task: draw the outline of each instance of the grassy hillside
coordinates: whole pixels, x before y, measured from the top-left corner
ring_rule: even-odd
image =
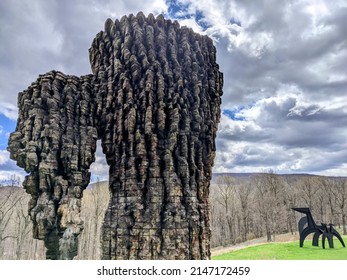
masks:
[[[305,242],[304,247],[300,248],[298,242],[299,241],[284,243],[271,243],[253,246],[231,252],[213,257],[214,260],[347,260],[347,248],[342,247],[342,246],[338,240],[334,238],[334,242],[335,248],[330,250],[326,241],[327,248],[325,250],[321,247],[315,247],[311,245],[309,240]],[[345,244],[347,244],[347,237],[344,237]]]

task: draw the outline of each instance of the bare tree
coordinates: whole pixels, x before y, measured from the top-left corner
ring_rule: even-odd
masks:
[[[258,209],[265,226],[266,234],[268,242],[273,241],[278,230],[279,221],[279,217],[281,217],[281,207],[283,187],[283,183],[279,176],[271,170],[269,172],[256,175],[254,180],[256,189]]]
[[[314,206],[315,204],[316,195],[318,190],[318,183],[316,178],[312,176],[306,176],[299,180],[299,181],[301,192],[301,196],[305,203],[305,206],[309,207],[311,209],[315,210],[316,207]]]
[[[332,189],[335,196],[337,206],[339,210],[338,214],[341,216],[341,221],[343,229],[343,234],[347,234],[346,220],[347,196],[347,179],[343,179],[335,182],[335,183]]]
[[[242,233],[242,237],[243,241],[246,241],[249,233],[249,229],[250,211],[251,211],[250,206],[252,203],[252,187],[248,182],[246,183],[241,185],[239,184],[236,189],[237,196],[240,204],[240,214],[242,222],[242,228],[243,226]]]
[[[297,184],[291,184],[287,183],[283,191],[283,204],[285,209],[287,221],[288,229],[288,231],[292,234],[297,231],[296,224],[296,219],[295,212],[291,208],[298,207],[299,203],[299,198],[300,196],[298,186]]]
[[[22,188],[18,187],[13,184],[14,180],[6,180],[8,186],[0,188],[0,258],[5,259],[42,259],[45,254],[45,249],[42,241],[36,240],[33,239],[32,230],[32,224],[28,215],[28,206],[29,196]]]
[[[83,192],[82,207],[81,215],[84,222],[84,230],[79,238],[79,242],[78,259],[100,259],[101,253],[101,245],[100,241],[101,235],[101,226],[104,219],[105,212],[109,202],[110,197],[109,193],[108,182],[101,182],[97,178],[97,182],[89,187]]]
[[[316,197],[316,202],[317,200],[316,206],[317,212],[319,215],[320,221],[324,221],[325,220],[327,204],[327,195],[326,190],[323,185],[319,185],[317,188]]]
[[[12,215],[15,209],[21,198],[18,196],[17,187],[7,186],[9,187],[1,187],[0,206],[0,255],[6,255],[5,249],[5,245],[8,239],[13,239],[16,237],[14,232],[9,229],[13,219]]]
[[[217,188],[219,192],[219,196],[217,197],[217,201],[224,209],[225,215],[223,221],[227,223],[228,227],[228,236],[225,236],[227,242],[228,239],[230,243],[235,243],[235,229],[233,223],[236,216],[235,201],[235,190],[234,179],[230,176],[225,175],[218,177],[217,182]]]
[[[30,198],[24,191],[19,193],[19,201],[14,214],[14,224],[16,231],[16,259],[28,259],[30,247],[28,245],[28,240],[33,239],[32,232],[32,223],[30,218],[28,212],[27,206]]]

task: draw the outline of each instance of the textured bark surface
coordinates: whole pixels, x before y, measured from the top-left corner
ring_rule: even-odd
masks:
[[[34,223],[35,237],[45,240],[48,258],[73,258],[76,254],[77,237],[84,225],[80,218],[80,201],[83,190],[89,182],[89,166],[93,162],[97,138],[101,139],[103,150],[110,168],[110,201],[102,228],[102,258],[107,259],[210,259],[210,239],[208,195],[214,157],[216,132],[219,121],[223,79],[216,62],[216,51],[211,39],[160,16],[156,18],[139,13],[114,21],[107,19],[104,30],[97,34],[90,49],[90,59],[93,75],[78,78],[57,72],[51,72],[42,76],[18,97],[19,117],[16,130],[10,137],[9,150],[13,159],[30,174],[23,185],[32,196],[30,213]]]
[[[97,132],[94,122],[95,103],[91,86],[92,76],[86,76],[79,78],[72,76],[67,76],[59,72],[53,71],[39,77],[27,90],[20,93],[18,99],[19,113],[16,130],[10,137],[8,148],[11,154],[12,159],[16,160],[18,165],[31,175],[26,176],[23,186],[32,198],[29,205],[29,212],[34,225],[34,238],[44,239],[47,250],[47,258],[52,259],[60,258],[65,259],[71,259],[77,252],[77,237],[83,228],[83,223],[80,217],[80,211],[82,192],[88,184],[90,179],[89,166],[93,162],[96,148]]]

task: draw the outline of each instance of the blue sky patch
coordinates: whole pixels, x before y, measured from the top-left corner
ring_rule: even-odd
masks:
[[[211,27],[211,25],[207,23],[203,14],[201,11],[197,11],[195,16],[195,20],[199,25],[200,26],[205,30],[210,27]]]
[[[188,5],[184,5],[179,3],[179,1],[175,0],[169,0],[171,1],[166,1],[166,3],[168,6],[168,12],[170,17],[177,19],[184,19],[189,18],[189,15],[187,9],[188,9]]]
[[[8,118],[1,114],[0,115],[0,150],[6,150],[6,149],[8,145],[8,141],[9,133],[13,132],[15,129],[16,125],[16,121],[14,121]]]
[[[240,108],[230,109],[225,109],[222,111],[224,115],[226,115],[233,120],[242,121],[246,120],[245,119],[244,117],[238,115],[238,113],[243,109],[241,106]]]
[[[168,13],[171,18],[183,20],[183,19],[187,19],[194,18],[198,25],[204,30],[205,30],[211,26],[212,25],[209,25],[205,19],[203,12],[198,10],[195,14],[192,14],[188,12],[188,6],[186,3],[185,5],[178,2],[180,1],[177,0],[173,0],[169,1],[165,1],[168,6]]]

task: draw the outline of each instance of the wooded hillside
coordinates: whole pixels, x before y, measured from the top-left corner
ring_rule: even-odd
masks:
[[[236,243],[262,236],[267,236],[267,241],[275,241],[277,234],[296,231],[299,214],[291,210],[292,207],[310,207],[317,225],[321,222],[333,223],[343,234],[347,234],[346,221],[347,195],[347,178],[313,176],[307,175],[278,175],[270,172],[243,176],[220,175],[216,177],[210,189],[210,204],[211,214],[210,219],[212,236],[211,243],[212,248]],[[7,184],[0,187],[0,259],[44,259],[45,249],[42,241],[33,239],[31,222],[27,212],[29,197],[23,189],[13,184]],[[100,239],[101,225],[109,201],[108,182],[98,182],[89,186],[84,192],[82,202],[82,217],[84,221],[84,229],[79,237],[79,243],[77,259],[99,259],[101,255]]]

